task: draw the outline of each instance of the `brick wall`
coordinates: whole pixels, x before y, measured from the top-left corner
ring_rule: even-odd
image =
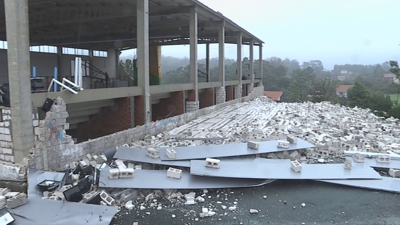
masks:
[[[214,105],[214,88],[206,88],[208,89],[203,89],[201,93],[199,93],[199,106],[200,110],[202,108],[208,107]]]
[[[245,97],[247,94],[247,84],[243,84],[242,87],[242,97]]]
[[[195,90],[188,90],[187,101],[195,101],[195,94],[196,94]]]
[[[233,86],[227,86],[225,87],[226,91],[226,101],[230,101],[234,99],[233,92]]]
[[[177,92],[173,92],[169,98],[161,99],[159,103],[152,105],[152,119],[153,121],[165,119],[169,117],[171,117],[185,113],[184,112],[184,93],[183,91],[179,91]]]
[[[145,123],[146,118],[145,109],[145,100],[144,96],[135,96],[134,99],[134,118],[135,126],[144,125]]]
[[[101,113],[91,116],[89,121],[78,124],[77,132],[77,136],[78,142],[84,141],[107,135],[124,130],[131,128],[131,116],[130,97],[122,98],[115,99],[115,103],[113,106],[107,107],[102,108]]]

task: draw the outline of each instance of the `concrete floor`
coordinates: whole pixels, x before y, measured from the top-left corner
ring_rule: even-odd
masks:
[[[123,209],[116,215],[111,224],[116,225],[130,225],[134,222],[139,222],[139,225],[176,224],[249,224],[253,225],[262,224],[277,224],[282,225],[313,224],[323,225],[328,224],[375,225],[395,225],[400,224],[400,195],[386,192],[354,188],[308,180],[298,181],[280,180],[262,187],[225,190],[209,190],[205,202],[187,206],[177,205],[172,205],[161,210],[151,209],[141,211],[134,209],[130,211]],[[208,218],[199,218],[202,207],[214,208],[217,214]],[[227,209],[223,210],[221,204],[228,207],[233,206],[235,201],[237,202],[237,210],[232,212]],[[259,209],[259,214],[249,214],[250,209]],[[166,200],[158,199],[159,202],[166,201],[164,204],[168,205]],[[306,203],[305,208],[301,207],[301,203]],[[174,219],[171,214],[177,215]],[[150,211],[150,215],[145,214]],[[267,198],[263,198],[265,194]]]

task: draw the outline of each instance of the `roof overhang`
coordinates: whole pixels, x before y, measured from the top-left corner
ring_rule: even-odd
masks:
[[[136,0],[99,0],[93,1],[83,0],[79,1],[73,0],[28,0],[29,8],[30,40],[30,45],[47,45],[93,49],[128,48],[135,48],[137,27],[136,12]],[[190,9],[196,6],[198,14],[198,31],[199,43],[218,43],[218,27],[223,21],[225,24],[226,43],[237,43],[237,36],[240,32],[243,37],[243,44],[249,44],[252,40],[255,45],[263,45],[262,41],[220,13],[213,10],[197,0],[149,0],[149,34],[150,44],[167,45],[189,44],[189,27]],[[0,1],[0,40],[6,40],[4,1]]]

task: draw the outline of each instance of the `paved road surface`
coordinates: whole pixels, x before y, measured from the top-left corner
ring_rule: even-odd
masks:
[[[241,224],[261,225],[268,224],[286,225],[311,224],[323,225],[328,224],[371,225],[395,225],[400,224],[400,195],[392,193],[348,187],[314,181],[288,181],[280,180],[262,187],[225,190],[209,190],[205,202],[189,206],[173,206],[160,210],[152,209],[140,211],[135,209],[131,211],[124,209],[116,215],[111,224],[118,225],[132,224],[139,221],[139,225],[147,225],[197,224],[201,225],[218,224],[224,225]],[[199,218],[202,207],[208,207],[211,205],[217,210],[217,214],[208,218]],[[237,198],[237,210],[232,212],[227,209],[223,210],[217,200],[228,207],[233,205]],[[259,210],[258,214],[249,214],[251,208]],[[301,203],[306,203],[305,208],[301,207]],[[228,196],[225,201],[225,192]],[[266,200],[262,197],[266,195]],[[145,214],[150,211],[150,215]],[[176,217],[172,218],[173,213]]]

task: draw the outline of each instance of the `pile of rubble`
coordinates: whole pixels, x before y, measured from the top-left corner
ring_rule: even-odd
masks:
[[[227,164],[244,163],[262,165],[275,165],[281,168],[289,168],[290,172],[273,176],[285,179],[306,179],[301,176],[315,175],[309,170],[304,170],[308,164],[321,165],[328,163],[342,164],[339,168],[346,170],[365,170],[382,166],[388,170],[387,175],[396,180],[400,175],[400,142],[398,120],[391,118],[387,119],[379,118],[366,109],[351,108],[331,104],[327,102],[317,103],[275,103],[266,98],[260,98],[253,101],[236,104],[197,119],[175,129],[131,143],[111,149],[100,155],[86,155],[76,162],[69,163],[62,178],[50,181],[46,190],[42,189],[43,198],[58,201],[68,201],[117,207],[149,213],[146,209],[154,209],[159,210],[176,206],[186,206],[204,202],[209,198],[207,191],[197,192],[165,188],[161,185],[156,188],[135,188],[137,184],[136,176],[152,171],[163,171],[165,179],[158,182],[183,183],[197,178],[208,179],[224,176],[235,179],[242,179],[229,174],[222,175],[212,171],[224,171]],[[236,152],[242,147],[244,154],[237,155],[233,153],[218,157],[211,156],[201,157],[195,155],[191,158],[180,158],[183,151],[208,145],[204,150],[210,146],[234,146]],[[228,205],[221,204],[211,207],[203,207],[198,217],[210,217],[216,214],[217,208],[229,211],[236,211],[237,200]],[[205,173],[195,174],[191,169],[196,162],[201,161]],[[218,198],[228,200],[229,190],[226,194],[223,189],[218,189]],[[356,179],[361,177],[343,177],[347,182],[338,180],[339,184],[353,185],[351,179]],[[130,159],[118,158],[122,150],[134,154]],[[369,181],[378,182],[382,178],[378,175],[373,174],[362,179],[375,179]],[[255,185],[263,185],[279,178],[265,177],[265,181]],[[330,180],[322,176],[317,179],[323,181]],[[250,209],[250,213],[257,214],[257,209]],[[34,185],[46,184],[44,180]],[[363,184],[355,183],[355,186],[363,187]],[[400,192],[390,188],[384,190]]]

